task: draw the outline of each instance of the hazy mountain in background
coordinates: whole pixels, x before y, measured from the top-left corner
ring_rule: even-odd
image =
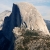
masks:
[[[11,11],[7,10],[3,11],[5,12],[0,13],[0,29],[1,31],[4,20],[5,17],[10,15],[11,13]]]
[[[6,20],[10,20],[10,23],[8,22],[6,22],[10,24],[10,28],[11,27],[14,27],[15,24],[15,27],[19,27],[24,28],[24,27],[30,30],[31,28],[31,30],[35,29],[33,30],[38,30],[44,32],[45,34],[49,34],[49,32],[47,28],[46,24],[43,19],[41,15],[36,8],[32,5],[26,2],[21,3],[17,4],[15,2],[13,5],[12,12],[10,16],[9,17],[7,16],[8,19]],[[2,24],[5,25],[3,27],[7,29],[9,29],[5,27],[7,26],[5,24],[7,23]],[[9,26],[8,24],[7,27]],[[26,8],[25,9],[25,7],[26,7]],[[11,26],[11,25],[12,25],[13,26]],[[4,30],[5,30],[5,29],[4,28]]]
[[[45,21],[48,28],[49,31],[50,29],[50,20],[43,20]]]
[[[11,13],[11,11],[7,10],[3,11],[5,12],[0,13],[0,20],[4,20],[5,17],[10,15]]]

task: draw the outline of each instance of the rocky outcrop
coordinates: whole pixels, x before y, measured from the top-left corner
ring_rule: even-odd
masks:
[[[16,27],[20,27],[21,25],[21,16],[20,12],[19,7],[13,4],[12,14],[11,12],[10,16],[5,17],[3,26],[2,31],[5,32],[4,35],[7,39],[12,40],[10,39],[14,36],[12,36],[12,32],[15,26]]]
[[[50,32],[50,20],[44,20],[46,23],[48,29]]]
[[[42,36],[38,34],[42,32],[40,32],[35,30],[31,31],[31,30],[20,29],[19,27],[15,27],[13,30],[16,40],[15,38],[14,49],[15,50],[50,50],[50,36],[46,35],[48,36]],[[16,32],[16,30],[17,30],[17,31]]]
[[[10,16],[6,16],[3,23],[2,33],[4,37],[6,38],[7,40],[10,41],[10,47],[9,48],[10,50],[11,50],[14,43],[14,41],[16,37],[17,42],[16,43],[19,42],[19,43],[21,42],[22,45],[22,42],[20,41],[22,39],[23,40],[24,39],[24,41],[25,41],[25,39],[24,38],[26,38],[26,40],[29,40],[27,39],[28,36],[26,37],[26,36],[23,37],[22,32],[18,32],[18,30],[24,29],[23,32],[24,30],[27,30],[27,29],[32,31],[32,30],[40,31],[40,33],[38,35],[40,35],[40,34],[42,35],[45,36],[45,35],[50,35],[46,25],[41,15],[33,5],[30,4],[25,2],[17,4],[15,3],[13,4],[12,13],[10,14]],[[14,37],[14,33],[16,33],[17,36]],[[25,48],[24,50],[29,48],[26,48],[26,46],[24,46]],[[18,27],[16,30],[13,28]],[[33,47],[31,46],[30,50],[33,50],[31,49]],[[32,39],[32,36],[29,38]],[[30,45],[28,44],[29,46],[27,46],[27,47],[29,47]],[[33,35],[33,34],[30,34],[30,35]],[[17,30],[17,32],[15,32]],[[41,34],[41,32],[43,33]],[[12,30],[15,30],[15,31]],[[18,28],[20,28],[18,29]],[[21,36],[19,37],[19,36]],[[39,42],[39,41],[37,43]],[[40,41],[40,42],[42,42]],[[35,43],[33,42],[33,43]],[[28,32],[29,33],[29,32]],[[36,32],[35,32],[36,33]],[[19,34],[18,33],[19,33]],[[20,34],[21,33],[21,34]],[[25,34],[24,34],[25,35]],[[29,35],[29,34],[28,34]],[[25,43],[25,42],[24,42]],[[35,47],[34,47],[35,48]],[[11,49],[10,49],[11,48]],[[16,50],[17,50],[17,49]]]
[[[32,29],[33,31],[33,29],[45,32],[45,34],[48,34],[49,33],[46,25],[41,15],[36,8],[32,5],[28,3],[20,3],[18,4],[14,3],[14,5],[18,5],[18,7],[19,7],[22,18],[22,24],[20,25],[25,26],[23,25],[27,26],[28,29]],[[26,24],[25,25],[25,23],[26,23]]]
[[[15,3],[13,4],[12,13],[11,12],[10,16],[5,17],[3,26],[2,30],[4,33],[5,31],[4,36],[8,38],[6,39],[11,39],[13,29],[15,28],[13,27],[27,28],[25,29],[34,30],[32,29],[44,32],[43,35],[45,34],[49,34],[49,32],[45,23],[41,15],[34,6],[28,3],[21,3],[17,4]]]

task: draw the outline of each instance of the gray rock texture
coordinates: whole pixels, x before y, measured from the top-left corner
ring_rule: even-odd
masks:
[[[13,27],[27,28],[25,29],[34,30],[32,29],[44,32],[43,35],[47,35],[48,34],[49,36],[49,32],[45,23],[41,15],[34,6],[28,3],[24,2],[22,3],[17,3],[19,4],[14,3],[13,5],[12,12],[10,15],[10,16],[5,17],[3,26],[2,30],[4,33],[5,31],[4,36],[8,38],[6,39],[11,39],[13,29],[15,28]],[[6,34],[6,35],[5,36],[5,34]]]
[[[42,41],[43,40],[43,38],[41,38],[41,35],[44,35],[42,37],[44,36],[47,35],[47,36],[50,35],[45,22],[44,21],[40,13],[38,12],[38,10],[32,5],[30,4],[25,2],[19,3],[17,4],[15,3],[13,4],[12,12],[9,13],[7,12],[8,14],[10,14],[10,15],[7,16],[7,14],[5,13],[4,16],[6,16],[3,23],[3,27],[1,31],[5,39],[7,39],[9,42],[11,44],[9,45],[9,50],[12,50],[13,49],[14,43],[15,43],[15,45],[16,45],[14,50],[17,50],[18,49],[19,50],[19,49],[22,49],[22,50],[36,50],[37,48],[36,47],[41,46],[41,43],[40,43],[42,41],[42,46],[44,46],[45,47],[45,42],[44,45],[43,44],[44,41]],[[31,35],[30,32],[27,31],[27,28],[28,30],[33,31],[33,30],[40,31],[40,32],[34,32],[32,33],[31,31]],[[36,44],[34,44],[34,41],[31,40],[34,40],[35,39],[35,41],[37,41],[37,42],[35,42]],[[43,50],[43,47],[40,47],[41,48],[41,50]],[[26,35],[24,31],[26,30]],[[39,35],[40,37],[37,37]],[[49,49],[46,49],[46,50],[49,50]],[[30,42],[28,43],[28,41]],[[36,36],[33,36],[36,35]],[[48,38],[49,39],[50,37]],[[50,40],[47,40],[50,41]],[[28,44],[28,45],[25,45]],[[16,28],[16,27],[18,27]],[[33,34],[33,33],[35,33]],[[37,33],[39,33],[37,34]],[[40,35],[40,34],[42,34]],[[14,41],[15,40],[15,42]],[[38,41],[38,40],[40,40]],[[25,43],[25,42],[27,42]],[[22,44],[20,45],[20,44]],[[32,46],[30,47],[30,46]],[[50,48],[50,46],[49,47]],[[10,13],[11,13],[11,14]],[[6,15],[5,15],[6,14]],[[2,15],[1,15],[2,16]],[[17,31],[16,31],[17,30]],[[1,34],[1,33],[0,33]],[[38,39],[37,39],[38,38]],[[36,39],[37,39],[37,40]],[[41,39],[42,39],[42,40]],[[32,42],[31,41],[32,41]],[[6,43],[5,43],[6,44]],[[17,46],[17,47],[16,46]],[[19,46],[19,47],[18,47]],[[17,47],[18,47],[18,48]],[[28,47],[29,47],[29,48]]]
[[[25,28],[33,30],[33,29],[37,30],[42,31],[46,34],[49,34],[49,32],[47,28],[46,24],[43,19],[41,15],[36,8],[32,5],[28,3],[24,2],[23,3],[19,3],[19,4],[14,3],[13,10],[14,11],[18,12],[16,11],[17,9],[16,5],[17,7],[18,5],[18,7],[20,11],[20,14],[21,18],[20,16],[21,20],[19,20],[19,14],[16,13],[16,16],[17,22],[16,22],[18,26],[21,24],[21,27],[25,27]],[[13,11],[12,13],[15,15]],[[13,17],[12,16],[12,18],[13,18]],[[20,24],[19,25],[19,23],[20,23]],[[15,8],[15,7],[16,7],[16,8]]]

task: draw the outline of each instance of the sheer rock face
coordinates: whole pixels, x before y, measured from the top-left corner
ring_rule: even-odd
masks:
[[[19,3],[19,4],[14,3],[13,5],[12,13],[10,14],[10,16],[6,16],[3,23],[2,33],[5,38],[8,39],[11,42],[9,50],[12,50],[12,49],[10,49],[10,48],[14,48],[12,47],[14,43],[14,34],[13,33],[15,33],[15,37],[16,39],[15,39],[15,45],[18,47],[18,45],[17,45],[19,43],[20,46],[20,43],[22,44],[22,41],[24,39],[24,37],[22,37],[22,33],[20,32],[21,30],[20,30],[21,28],[29,29],[29,30],[33,30],[34,29],[35,30],[41,31],[45,33],[42,33],[45,36],[44,34],[46,34],[46,35],[48,34],[48,35],[50,35],[49,32],[46,26],[46,25],[40,13],[37,11],[36,8],[32,5],[28,3]],[[28,44],[28,48],[31,45],[31,48],[29,50],[34,50],[34,48],[36,48],[37,45],[36,44],[37,44],[42,41],[43,42],[42,40],[41,41],[36,41],[36,44],[34,43],[34,40],[33,43],[30,44]],[[26,38],[25,42],[28,39]],[[18,27],[18,28],[15,28],[15,27]],[[35,45],[33,45],[33,43],[35,44]],[[17,50],[16,47],[15,48]],[[33,49],[31,49],[32,47]],[[41,44],[39,45],[40,46]],[[16,31],[16,30],[18,30]],[[20,36],[18,37],[18,36]],[[15,28],[15,29],[14,29]],[[20,34],[21,33],[21,34]],[[30,38],[29,38],[30,39]],[[38,40],[38,39],[37,40]],[[26,43],[27,43],[27,42]],[[17,44],[16,43],[17,43]],[[42,43],[43,44],[43,43]],[[23,47],[23,46],[22,46]],[[26,46],[27,47],[27,46]],[[35,46],[35,47],[34,46]],[[33,47],[34,47],[34,48]],[[43,47],[44,48],[44,47]],[[24,49],[25,50],[25,49]],[[48,50],[48,49],[47,50]]]
[[[13,16],[12,18],[15,16],[16,18],[17,22],[16,22],[18,26],[24,27],[28,29],[32,29],[32,30],[35,29],[35,30],[43,31],[45,34],[49,34],[49,32],[47,28],[46,23],[44,21],[41,15],[34,6],[28,3],[19,3],[19,4],[17,4],[15,3],[13,4],[13,11],[12,11],[12,16]],[[20,14],[17,12],[17,7],[19,8]],[[16,16],[15,15],[16,15]]]
[[[20,3],[18,4],[14,3],[13,5],[12,14],[11,12],[10,16],[5,17],[3,26],[2,30],[4,33],[4,35],[6,38],[12,40],[10,39],[14,36],[12,36],[12,32],[14,28],[15,27],[19,27],[28,29],[32,30],[35,29],[33,30],[38,30],[44,32],[43,36],[45,34],[49,34],[49,32],[43,19],[41,15],[36,9],[34,6],[28,3],[23,2],[25,3]]]

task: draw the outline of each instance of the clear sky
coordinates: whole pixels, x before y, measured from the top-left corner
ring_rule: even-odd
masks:
[[[28,2],[32,4],[36,7],[36,10],[37,8],[39,12],[40,12],[44,19],[50,20],[50,0],[0,0],[0,13],[6,10],[12,10],[12,7],[14,2],[18,3],[19,2]]]

